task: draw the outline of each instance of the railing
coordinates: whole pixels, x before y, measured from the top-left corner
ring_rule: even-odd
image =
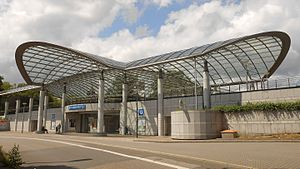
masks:
[[[251,81],[244,83],[231,85],[221,86],[211,86],[211,94],[223,94],[241,92],[256,91],[287,88],[300,87],[300,75],[295,77],[282,78],[274,79],[266,79],[262,81]],[[185,87],[169,89],[164,89],[164,98],[176,97],[180,97],[195,96],[195,86],[187,86]],[[95,103],[98,101],[97,96],[92,96],[88,98],[83,98],[73,99],[66,104],[89,103]],[[106,102],[121,102],[122,100],[121,96],[106,96]],[[157,98],[156,94],[149,95],[139,97],[139,100],[151,100]],[[202,96],[202,87],[198,85],[196,91],[198,96]],[[49,108],[57,108],[61,107],[61,105],[50,103],[49,104]],[[15,109],[9,109],[8,114],[15,114]],[[33,105],[33,111],[38,111],[38,105]],[[136,100],[136,98],[129,97],[127,101],[132,101]],[[28,104],[25,108],[25,112],[28,112]],[[0,115],[4,113],[4,110],[0,110]],[[20,112],[21,114],[23,111],[23,107],[21,107]],[[1,107],[4,109],[4,106]]]
[[[290,78],[272,79],[266,79],[262,81],[251,81],[238,84],[222,86],[220,85],[211,86],[211,93],[214,94],[233,93],[238,92],[257,91],[261,90],[280,89],[285,88],[300,87],[300,77],[288,77]],[[185,86],[187,87],[183,87],[174,89],[164,89],[164,96],[167,97],[171,97],[190,96],[194,96],[195,94],[195,87],[193,86]],[[197,95],[202,95],[202,88],[201,86],[197,86],[196,93],[197,91]]]

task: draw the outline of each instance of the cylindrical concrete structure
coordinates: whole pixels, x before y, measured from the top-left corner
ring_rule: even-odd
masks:
[[[29,100],[29,104],[28,117],[28,121],[27,119],[28,123],[28,127],[27,131],[30,132],[31,132],[31,121],[32,115],[33,103],[33,99],[32,96]]]
[[[9,102],[7,101],[5,101],[5,105],[4,118],[6,118],[8,113],[9,106]]]
[[[120,116],[120,126],[121,128],[120,133],[121,135],[125,135],[126,134],[127,120],[127,104],[128,90],[128,86],[125,82],[122,86],[122,110]]]
[[[102,77],[99,81],[98,99],[98,106],[97,123],[97,133],[99,134],[103,134],[104,132],[104,80]]]
[[[66,83],[64,83],[62,96],[61,103],[61,126],[62,132],[63,134],[66,130],[66,124],[65,120],[66,122],[65,117],[66,119],[65,110],[65,103],[66,87]]]
[[[18,121],[18,115],[20,111],[20,103],[21,103],[20,99],[17,99],[16,101],[16,105],[15,118],[15,131],[17,131]]]
[[[44,99],[44,103],[43,116],[43,125],[46,129],[46,125],[47,123],[46,124],[47,120],[47,113],[49,96],[46,94]]]
[[[158,125],[158,136],[164,136],[164,106],[163,89],[163,74],[161,69],[159,72],[159,77],[157,83],[158,100],[158,119],[157,117]]]
[[[40,91],[39,100],[38,115],[37,133],[42,133],[42,128],[43,112],[43,108],[44,102],[45,92],[43,88],[43,86]]]
[[[204,109],[207,109],[211,107],[211,98],[210,83],[209,84],[210,80],[209,77],[208,64],[206,60],[204,60],[204,64],[203,81],[203,103]]]

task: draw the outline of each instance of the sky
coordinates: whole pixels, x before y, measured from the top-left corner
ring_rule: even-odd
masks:
[[[266,31],[282,31],[288,33],[292,41],[290,50],[285,60],[275,73],[274,77],[300,76],[300,0],[224,0],[220,1],[196,0],[74,0],[0,0],[0,75],[4,76],[5,80],[14,83],[24,82],[17,68],[14,55],[17,47],[21,44],[28,41],[44,41],[69,47],[86,52],[125,62],[201,45]]]

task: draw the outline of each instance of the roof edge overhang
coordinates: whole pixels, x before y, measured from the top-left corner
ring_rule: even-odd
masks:
[[[27,84],[32,85],[38,85],[40,86],[44,84],[33,82],[30,78],[24,66],[23,61],[23,55],[28,48],[36,46],[43,46],[56,48],[72,52],[79,56],[85,57],[96,63],[101,64],[105,66],[109,69],[114,69],[123,71],[127,71],[134,70],[150,66],[160,65],[165,63],[177,61],[194,58],[199,57],[204,57],[208,54],[212,52],[217,51],[225,47],[248,39],[255,38],[263,36],[269,36],[276,37],[280,39],[282,43],[282,47],[280,53],[278,57],[273,64],[266,74],[264,74],[262,78],[267,78],[271,76],[275,72],[286,56],[290,48],[291,40],[288,34],[284,32],[278,31],[270,31],[268,32],[264,32],[238,38],[233,41],[229,43],[222,44],[222,45],[204,52],[201,54],[189,55],[173,59],[165,60],[157,62],[131,67],[126,67],[122,68],[117,65],[110,65],[101,60],[101,58],[97,59],[97,58],[80,51],[65,47],[46,42],[34,41],[26,42],[20,45],[16,50],[15,57],[18,68],[23,78]]]
[[[57,48],[71,52],[76,54],[77,55],[88,58],[89,59],[96,63],[98,63],[106,66],[107,67],[112,69],[123,70],[123,69],[118,66],[120,65],[109,65],[101,61],[101,58],[98,59],[91,56],[87,55],[83,52],[79,51],[69,48],[46,42],[36,41],[31,41],[23,43],[17,47],[15,54],[15,58],[17,66],[23,78],[27,84],[32,85],[36,85],[40,86],[44,84],[38,83],[36,83],[31,80],[26,70],[25,69],[23,62],[23,55],[26,50],[27,49],[31,47],[38,46],[45,46],[50,47]]]
[[[203,57],[208,54],[214,51],[216,51],[230,45],[249,39],[261,36],[274,36],[279,38],[282,42],[282,49],[278,58],[270,69],[267,75],[264,76],[264,78],[269,77],[273,74],[282,62],[286,56],[289,50],[290,46],[291,40],[287,33],[279,31],[270,31],[268,32],[263,32],[251,35],[238,38],[236,40],[229,43],[224,44],[218,47],[207,51],[199,55],[200,54],[194,55],[189,55],[178,58],[153,63],[142,65],[131,67],[126,67],[125,71],[126,70],[132,70],[142,68],[149,66],[151,66],[163,64],[165,63],[178,61],[182,60],[189,59],[197,57]]]

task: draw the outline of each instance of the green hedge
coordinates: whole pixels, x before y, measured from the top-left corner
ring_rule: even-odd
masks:
[[[213,107],[212,109],[217,111],[226,112],[240,112],[259,111],[295,111],[300,110],[300,101],[295,101],[297,102],[283,102],[279,103],[265,102],[252,103],[248,103],[244,105],[225,105]]]

